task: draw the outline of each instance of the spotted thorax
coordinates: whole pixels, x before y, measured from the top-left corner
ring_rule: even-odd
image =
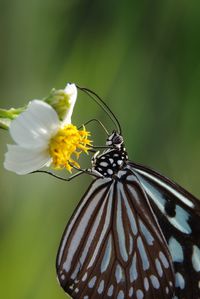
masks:
[[[77,89],[75,84],[67,84],[66,88],[60,92],[62,95],[60,103],[59,101],[58,92],[54,98],[53,94],[46,102],[39,100],[33,100],[29,102],[27,109],[11,122],[10,129],[10,134],[15,143],[16,144],[8,145],[8,150],[5,156],[4,166],[6,169],[22,175],[27,174],[40,169],[45,166],[51,166],[57,169],[61,169],[66,168],[70,173],[73,166],[79,167],[77,160],[82,152],[87,152],[91,145],[91,142],[88,138],[90,134],[85,128],[79,129],[71,123],[71,118],[76,100],[77,96]]]

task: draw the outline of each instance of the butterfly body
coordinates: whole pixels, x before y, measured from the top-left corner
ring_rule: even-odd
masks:
[[[115,132],[108,137],[107,144],[110,148],[101,154],[96,154],[92,161],[92,170],[101,176],[94,180],[80,202],[69,222],[63,235],[57,257],[57,273],[60,284],[66,292],[76,299],[96,299],[100,298],[127,299],[153,299],[157,298],[170,299],[200,299],[200,291],[199,287],[200,275],[200,230],[197,225],[200,220],[200,205],[197,199],[180,187],[169,180],[145,167],[129,162],[124,146],[122,136]]]
[[[127,154],[124,148],[120,148],[122,149],[110,149],[106,151],[101,155],[95,157],[93,161],[93,166],[92,170],[96,171],[98,173],[104,177],[112,177],[118,173],[121,169],[123,169],[126,164],[127,164],[128,158]]]

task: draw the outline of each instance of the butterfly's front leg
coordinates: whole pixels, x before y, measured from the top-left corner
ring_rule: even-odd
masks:
[[[96,170],[95,171],[95,167],[93,165],[92,168],[88,168],[84,169],[79,168],[73,165],[72,166],[73,168],[78,171],[76,174],[70,177],[71,179],[79,175],[84,174],[82,173],[88,174],[97,178],[103,178],[103,175]]]

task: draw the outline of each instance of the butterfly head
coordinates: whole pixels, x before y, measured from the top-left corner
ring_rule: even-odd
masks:
[[[118,132],[114,131],[113,132],[107,139],[106,144],[106,145],[114,148],[120,150],[123,146],[124,141],[123,138]]]

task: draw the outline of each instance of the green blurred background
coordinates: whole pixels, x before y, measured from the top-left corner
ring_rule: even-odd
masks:
[[[39,0],[0,0],[0,104],[1,108],[17,107],[23,105],[27,100],[46,96],[52,87],[61,88],[68,82],[75,82],[93,89],[105,99],[120,120],[130,159],[151,166],[172,178],[194,194],[200,197],[200,134],[199,130],[200,122],[199,114],[200,106],[200,32],[199,3],[195,1],[123,1]],[[91,179],[83,176],[69,183],[64,183],[43,175],[18,176],[3,169],[3,161],[7,143],[11,141],[7,132],[0,131],[0,286],[1,298],[11,299],[61,299],[66,297],[56,280],[55,259],[59,242],[66,223]],[[103,112],[90,101],[80,100],[76,107],[74,118],[78,123],[94,117],[101,119],[112,129]],[[96,128],[97,142],[102,143],[105,136],[100,130]]]

